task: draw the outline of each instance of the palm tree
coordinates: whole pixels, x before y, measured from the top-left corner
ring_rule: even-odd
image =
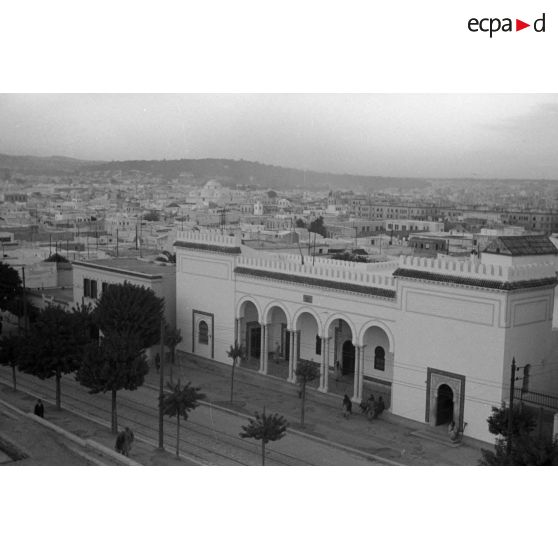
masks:
[[[232,359],[231,381],[230,394],[230,401],[232,404],[233,400],[234,378],[235,367],[237,363],[237,360],[243,358],[244,354],[244,350],[243,346],[238,344],[238,340],[237,342],[236,339],[234,345],[231,345],[229,351],[227,351],[227,356]]]
[[[278,440],[285,436],[289,424],[283,416],[276,414],[266,415],[264,406],[262,414],[255,412],[254,417],[249,420],[249,424],[241,427],[243,431],[238,435],[242,438],[253,438],[257,440],[261,440],[262,456],[262,466],[265,466],[265,447],[268,442]]]
[[[199,401],[206,398],[205,394],[200,392],[200,388],[192,387],[190,381],[182,388],[180,384],[180,380],[175,384],[168,383],[167,387],[172,392],[160,395],[159,405],[162,409],[164,415],[172,417],[177,416],[176,443],[176,457],[179,458],[179,445],[180,423],[180,416],[187,420],[188,418],[188,413],[193,410],[199,405]]]
[[[301,387],[301,426],[304,427],[306,391],[306,385],[320,376],[320,371],[316,364],[316,363],[303,360],[298,363],[295,373],[298,382]]]

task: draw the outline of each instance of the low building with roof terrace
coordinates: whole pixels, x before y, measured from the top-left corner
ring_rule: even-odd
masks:
[[[94,305],[109,284],[122,284],[126,282],[151,289],[156,295],[164,300],[164,317],[170,327],[176,327],[176,274],[174,265],[132,257],[114,258],[106,258],[93,260],[72,262],[73,268],[73,294],[74,302],[90,303]],[[154,355],[159,347],[153,347],[148,351],[148,355]]]

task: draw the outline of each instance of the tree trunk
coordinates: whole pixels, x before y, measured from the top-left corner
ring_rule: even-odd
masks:
[[[118,434],[117,413],[117,401],[116,399],[117,391],[113,389],[111,393],[111,398],[112,402],[111,409],[111,430],[113,434]]]
[[[301,399],[301,426],[304,427],[305,409],[306,384],[307,383],[303,382],[301,388],[302,392]]]
[[[265,441],[266,440],[262,439],[262,466],[265,466]]]
[[[56,408],[57,410],[61,410],[61,373],[57,371],[56,374]]]
[[[181,415],[177,414],[177,422],[176,441],[176,458],[179,459],[179,444],[180,424],[180,416]]]
[[[17,391],[16,378],[16,372],[15,365],[12,365],[12,372],[13,386],[13,390],[16,391]]]
[[[234,381],[234,377],[235,365],[236,361],[234,359],[232,366],[231,379],[230,398],[230,402],[233,403],[233,395]]]

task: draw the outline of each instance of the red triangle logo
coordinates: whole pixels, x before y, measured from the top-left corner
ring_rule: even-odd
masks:
[[[519,31],[524,29],[531,26],[530,25],[530,24],[523,22],[522,20],[516,19],[516,31]]]

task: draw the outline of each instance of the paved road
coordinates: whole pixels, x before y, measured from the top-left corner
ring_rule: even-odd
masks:
[[[204,405],[195,410],[181,429],[180,442],[181,456],[200,465],[257,465],[261,463],[260,444],[255,441],[241,439],[238,435],[246,419],[208,405]],[[266,465],[385,465],[380,460],[372,459],[295,433],[290,431],[282,440],[269,444],[266,456]],[[158,431],[157,392],[149,387],[143,387],[133,392],[121,391],[118,395],[119,427],[130,426],[137,435],[156,444]],[[65,409],[80,413],[105,423],[110,420],[110,394],[91,395],[71,377],[65,377],[62,382],[62,405]],[[54,400],[54,380],[42,381],[31,376],[18,374],[19,387],[48,400]],[[165,444],[168,450],[174,451],[176,424],[174,419],[165,419]],[[10,371],[2,367],[1,377],[6,382],[10,382]]]

